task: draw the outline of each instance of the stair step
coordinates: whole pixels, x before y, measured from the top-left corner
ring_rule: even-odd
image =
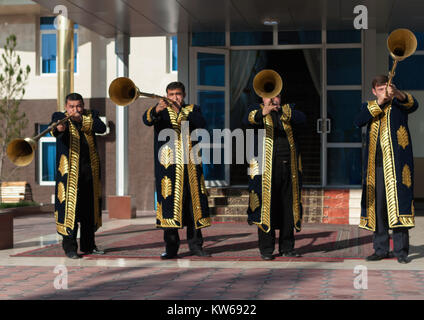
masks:
[[[209,206],[247,206],[249,201],[249,197],[248,196],[236,197],[238,196],[227,197],[223,196],[221,197],[210,197],[209,200]]]

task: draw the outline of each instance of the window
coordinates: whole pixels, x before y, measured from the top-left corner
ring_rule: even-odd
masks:
[[[166,58],[167,56],[167,72],[171,73],[172,72],[177,72],[178,70],[178,51],[177,40],[177,36],[170,36],[166,38],[168,39],[166,44],[167,52]]]
[[[192,35],[192,46],[225,46],[225,32],[193,32]]]
[[[47,186],[48,185],[55,185],[56,163],[56,138],[49,133],[39,139],[38,146],[38,170],[39,184]],[[44,124],[39,124],[38,126],[39,130],[37,131],[41,132],[49,126]]]
[[[40,17],[40,28],[41,58],[41,74],[51,74],[56,73],[57,55],[57,32],[55,27],[54,22],[55,17]],[[76,30],[78,29],[78,25],[76,23],[74,26],[75,33],[74,34],[74,73],[78,72],[77,71],[77,64],[78,34]]]
[[[178,71],[178,53],[177,40],[177,36],[172,36],[171,39],[171,70],[174,71]]]

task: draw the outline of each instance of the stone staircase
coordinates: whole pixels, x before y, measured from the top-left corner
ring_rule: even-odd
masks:
[[[247,187],[243,188],[236,188],[232,187],[228,188],[223,187],[223,188],[208,188],[209,196],[209,202],[210,212],[212,217],[212,221],[217,222],[247,222],[247,209],[249,201],[249,196],[248,192]]]
[[[208,188],[209,196],[209,204],[212,221],[217,222],[247,222],[247,209],[249,202],[249,196],[247,187],[225,187],[215,188]],[[320,189],[302,189],[302,201],[304,213],[303,221],[309,223],[318,223],[323,222],[323,214],[324,190]]]

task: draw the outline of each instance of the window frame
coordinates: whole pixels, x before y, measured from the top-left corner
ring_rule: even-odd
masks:
[[[48,181],[50,180],[43,180],[42,170],[43,166],[43,154],[42,149],[43,143],[52,143],[52,142],[56,144],[56,138],[51,136],[44,136],[39,139],[37,149],[38,147],[38,162],[37,166],[38,166],[37,170],[38,176],[38,182],[40,186],[55,186],[56,182],[56,180]]]
[[[39,72],[40,76],[47,77],[52,77],[57,76],[58,57],[57,52],[57,31],[56,29],[52,30],[41,30],[41,26],[40,21],[38,25],[38,29],[39,35],[38,34],[39,42]],[[56,71],[53,73],[47,73],[43,72],[43,59],[42,52],[43,46],[42,35],[45,34],[55,34],[56,36]],[[79,65],[79,41],[80,43],[79,34],[79,26],[78,24],[78,28],[74,28],[74,38],[76,33],[77,37],[76,42],[76,44],[74,40],[74,46],[76,49],[76,62],[75,60],[76,68],[76,73],[74,70],[74,75],[79,75],[80,66]],[[39,21],[40,20],[43,17],[39,17]]]
[[[173,34],[175,35],[170,35],[166,37],[166,53],[167,69],[167,73],[173,74],[177,74],[178,72],[178,38],[177,34]],[[172,38],[175,37],[176,37],[177,45],[177,66],[176,70],[173,70],[173,53]]]

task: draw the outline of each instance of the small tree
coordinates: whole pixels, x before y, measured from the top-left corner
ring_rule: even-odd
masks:
[[[4,180],[3,167],[7,146],[9,142],[16,138],[21,137],[22,131],[27,126],[28,122],[24,112],[19,112],[19,106],[25,93],[25,88],[30,70],[29,64],[24,70],[21,66],[21,61],[20,56],[15,52],[16,44],[16,35],[10,35],[6,40],[3,53],[0,60],[0,180]]]

